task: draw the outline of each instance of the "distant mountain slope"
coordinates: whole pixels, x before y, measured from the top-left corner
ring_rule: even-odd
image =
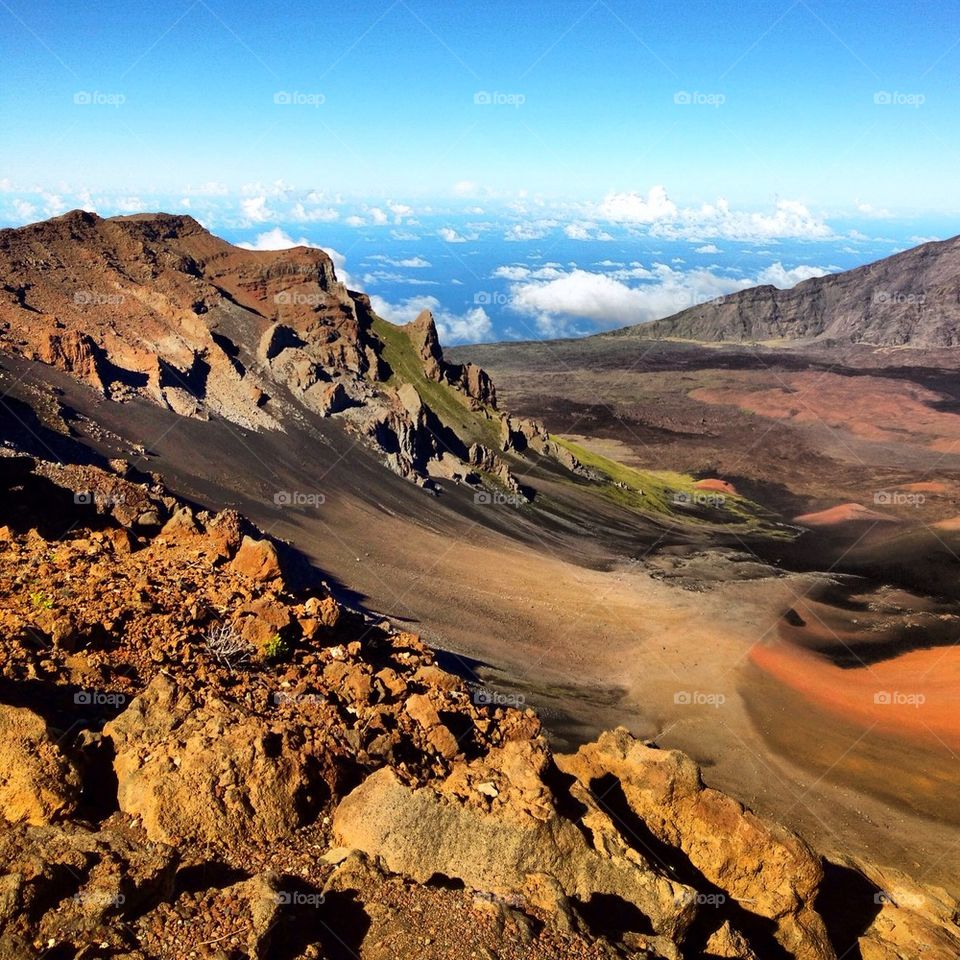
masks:
[[[687,309],[668,318],[615,331],[614,336],[743,342],[747,341],[819,339],[893,346],[905,345],[932,348],[960,346],[960,236],[948,240],[927,243],[876,262],[845,272],[804,281],[785,291],[768,285],[751,288]]]

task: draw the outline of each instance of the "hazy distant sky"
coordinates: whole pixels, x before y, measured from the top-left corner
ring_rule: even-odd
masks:
[[[65,196],[87,191],[170,193],[239,190],[246,184],[276,182],[359,197],[425,198],[533,194],[586,199],[665,186],[675,201],[692,205],[724,198],[738,207],[768,207],[781,197],[836,214],[866,210],[955,212],[960,205],[960,8],[957,3],[839,2],[626,2],[622,0],[495,0],[481,3],[428,0],[344,0],[338,3],[165,0],[79,3],[49,0],[0,0],[0,182],[7,193],[40,188]]]

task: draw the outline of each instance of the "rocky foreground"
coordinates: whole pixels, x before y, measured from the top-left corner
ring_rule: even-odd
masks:
[[[0,957],[7,958],[427,958],[698,957],[757,958],[953,958],[960,952],[954,905],[944,894],[872,866],[825,863],[803,840],[705,785],[692,760],[614,730],[570,755],[553,755],[536,716],[490,691],[443,671],[420,639],[341,605],[293,553],[259,534],[235,514],[198,512],[168,495],[156,477],[133,476],[120,460],[109,469],[38,462],[9,450],[0,459],[0,816]]]

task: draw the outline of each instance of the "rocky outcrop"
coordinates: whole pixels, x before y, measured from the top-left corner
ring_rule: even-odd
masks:
[[[70,815],[76,808],[80,793],[80,778],[74,763],[66,757],[49,733],[44,719],[27,708],[0,705],[0,816],[12,823],[24,822],[39,826]]]
[[[402,328],[411,341],[423,365],[424,372],[428,379],[450,385],[472,401],[479,408],[487,406],[496,410],[497,402],[495,387],[486,372],[473,363],[451,364],[444,359],[432,313],[424,309],[415,319]]]
[[[247,716],[216,697],[201,702],[177,687],[176,683],[161,674],[119,717],[104,728],[114,746],[120,810],[139,818],[150,839],[175,845],[187,839],[220,847],[250,841],[267,843],[287,835],[310,819],[331,789],[319,774],[321,764],[310,753],[310,745],[297,732],[273,729],[264,721]]]
[[[596,743],[584,746],[574,756],[558,758],[559,766],[596,794],[605,796],[610,807],[619,807],[621,818],[631,817],[674,866],[676,875],[694,884],[703,893],[724,898],[722,903],[737,905],[736,913],[756,937],[766,919],[775,924],[775,941],[799,960],[832,960],[834,953],[823,922],[813,906],[824,876],[820,859],[798,836],[753,814],[731,797],[704,787],[697,764],[679,751],[663,751],[642,744],[622,728],[602,735]]]
[[[473,889],[500,895],[522,895],[531,882],[542,884],[544,875],[556,882],[564,896],[585,905],[594,897],[633,906],[659,935],[681,942],[695,912],[695,893],[659,873],[621,834],[584,791],[574,792],[572,802],[585,808],[577,823],[560,815],[558,804],[564,802],[543,783],[550,760],[542,745],[512,742],[474,765],[454,768],[446,782],[419,787],[403,783],[394,771],[386,769],[371,776],[338,806],[333,830],[339,842],[380,858],[388,869],[423,883],[436,875],[458,879]]]

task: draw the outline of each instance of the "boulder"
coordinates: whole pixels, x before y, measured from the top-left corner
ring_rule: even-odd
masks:
[[[249,536],[245,535],[236,554],[231,562],[231,568],[255,581],[264,583],[282,578],[282,571],[276,548],[272,542],[265,539],[257,540]]]
[[[708,896],[720,896],[760,930],[764,921],[773,921],[776,943],[799,960],[834,960],[835,954],[822,919],[813,909],[823,876],[822,861],[801,838],[780,826],[759,817],[728,796],[704,786],[696,763],[680,751],[655,749],[634,738],[622,727],[581,748],[576,754],[557,757],[558,766],[599,797],[620,819],[635,818],[637,831],[649,833],[682,878]]]
[[[586,904],[598,900],[639,912],[656,932],[681,941],[696,912],[692,891],[659,873],[642,854],[631,847],[585,793],[572,804],[587,811],[576,823],[559,813],[556,799],[544,786],[529,743],[490,761],[499,766],[502,778],[516,783],[501,792],[506,801],[494,803],[477,793],[472,800],[454,794],[465,782],[464,764],[453,770],[448,787],[404,783],[393,769],[385,768],[371,775],[340,803],[333,819],[334,836],[340,844],[380,858],[389,870],[424,884],[436,874],[459,880],[474,890],[506,896],[521,895],[535,878],[538,886],[555,885],[553,902]],[[544,795],[544,803],[520,802],[533,785]]]
[[[146,834],[153,840],[174,844],[188,838],[219,848],[234,847],[243,843],[267,843],[287,835],[311,819],[327,790],[297,728],[277,728],[231,704],[212,698],[203,702],[179,688],[172,680],[160,673],[131,705],[103,729],[115,747],[114,769],[118,780],[118,801],[121,811],[141,819]]]
[[[42,825],[71,814],[76,807],[81,791],[80,776],[73,762],[67,758],[49,734],[44,720],[30,709],[3,705],[0,709],[0,813],[8,821]]]

